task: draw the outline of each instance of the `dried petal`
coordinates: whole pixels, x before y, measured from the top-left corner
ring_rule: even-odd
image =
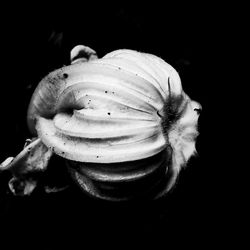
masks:
[[[31,178],[26,178],[28,179],[22,178],[13,177],[9,182],[9,187],[11,191],[14,195],[21,196],[30,195],[36,187],[37,185],[37,181]]]
[[[37,138],[30,143],[12,160],[8,167],[14,175],[21,175],[36,171],[44,171],[47,167],[49,160],[50,159],[52,155],[52,151],[44,144],[43,143],[40,138]]]

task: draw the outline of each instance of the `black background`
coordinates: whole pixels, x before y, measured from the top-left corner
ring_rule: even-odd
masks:
[[[59,249],[63,247],[74,249],[80,246],[87,249],[86,244],[97,246],[113,246],[117,249],[124,245],[132,246],[135,242],[141,246],[146,246],[149,242],[154,244],[155,249],[167,248],[174,244],[178,245],[197,246],[201,249],[208,245],[213,246],[222,238],[221,231],[225,231],[225,226],[228,222],[228,216],[222,206],[226,197],[225,187],[220,185],[221,181],[218,177],[216,168],[220,161],[214,153],[213,133],[216,117],[214,110],[217,101],[214,90],[216,75],[211,63],[214,59],[219,60],[220,56],[214,54],[214,43],[217,50],[221,45],[215,32],[214,23],[217,13],[208,11],[210,6],[184,6],[180,3],[175,6],[150,4],[137,5],[119,4],[101,6],[97,3],[76,5],[70,2],[55,6],[45,5],[38,1],[35,5],[9,7],[1,10],[7,13],[6,18],[2,18],[1,94],[0,104],[1,110],[1,142],[0,161],[19,152],[23,146],[25,139],[30,137],[26,124],[26,110],[31,96],[38,82],[49,72],[69,63],[69,52],[75,45],[83,44],[95,49],[100,57],[115,49],[127,48],[158,55],[169,63],[179,72],[185,92],[194,100],[200,102],[203,108],[199,122],[200,135],[197,140],[198,156],[191,159],[186,169],[182,171],[177,185],[165,199],[157,202],[125,203],[118,204],[94,201],[87,197],[74,185],[66,191],[50,195],[38,192],[30,197],[13,197],[7,190],[6,181],[8,176],[1,175],[0,217],[2,233],[0,237],[8,242],[6,246],[0,249],[11,249],[17,246],[29,249]],[[222,23],[216,30],[223,33],[227,25]]]

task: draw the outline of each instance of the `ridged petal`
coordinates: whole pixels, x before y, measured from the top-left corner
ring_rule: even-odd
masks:
[[[152,156],[163,150],[165,147],[165,139],[161,132],[162,131],[146,130],[142,130],[138,133],[126,136],[120,136],[102,139],[101,136],[98,138],[90,138],[81,137],[78,135],[69,135],[57,129],[52,120],[40,117],[37,123],[37,128],[39,135],[44,143],[51,148],[55,152],[61,156],[71,160],[83,162],[100,162],[104,163],[113,162],[121,162],[130,160],[136,160]],[[86,135],[89,137],[89,134]]]

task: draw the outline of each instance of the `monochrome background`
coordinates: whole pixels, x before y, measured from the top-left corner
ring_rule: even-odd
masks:
[[[100,57],[113,50],[126,48],[154,54],[162,58],[172,65],[180,74],[184,90],[192,99],[201,103],[203,109],[199,121],[199,136],[197,140],[197,157],[191,158],[186,169],[181,172],[177,185],[165,199],[157,202],[133,203],[110,203],[95,201],[84,195],[74,184],[68,189],[59,193],[47,194],[38,190],[31,197],[14,197],[8,191],[7,185],[8,175],[0,173],[0,212],[1,238],[6,240],[8,250],[15,246],[31,249],[60,249],[64,247],[68,249],[89,249],[86,245],[119,248],[125,245],[131,248],[136,243],[141,247],[153,242],[155,249],[166,249],[172,245],[200,246],[200,250],[209,245],[213,246],[221,237],[221,231],[228,219],[220,205],[225,197],[225,189],[218,189],[220,181],[216,174],[216,167],[219,163],[213,154],[213,135],[212,130],[215,126],[214,108],[216,100],[213,96],[212,86],[216,78],[210,63],[214,44],[217,42],[212,23],[214,16],[206,12],[208,5],[201,6],[197,11],[196,6],[189,5],[185,6],[180,4],[175,6],[154,4],[132,5],[127,4],[101,5],[96,2],[74,5],[70,2],[51,6],[38,1],[32,5],[2,8],[2,13],[7,12],[7,18],[1,17],[2,64],[1,69],[1,123],[0,161],[17,154],[22,148],[26,138],[30,137],[26,122],[26,113],[30,98],[38,82],[51,71],[69,63],[69,52],[75,45],[84,44],[94,49]],[[51,175],[56,178],[56,169]],[[213,99],[213,105],[209,102]]]

